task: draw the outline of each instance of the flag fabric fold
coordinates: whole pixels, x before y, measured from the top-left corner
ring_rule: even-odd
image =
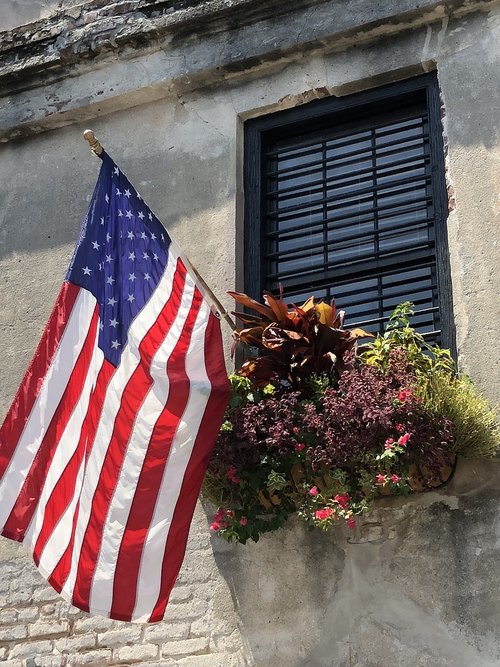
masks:
[[[219,321],[185,260],[151,210],[109,156],[103,151],[100,173],[70,266],[33,359],[0,430],[0,533],[26,545],[39,569],[53,587],[73,605],[85,611],[127,621],[154,622],[162,619],[184,556],[192,514],[229,395]]]

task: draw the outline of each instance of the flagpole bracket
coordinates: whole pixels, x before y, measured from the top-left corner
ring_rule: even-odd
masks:
[[[84,139],[88,142],[91,149],[97,156],[101,155],[103,151],[103,147],[95,136],[94,132],[90,129],[86,129],[83,133]]]

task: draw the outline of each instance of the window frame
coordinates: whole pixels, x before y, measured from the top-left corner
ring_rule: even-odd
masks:
[[[391,109],[406,96],[425,94],[429,128],[429,148],[431,160],[431,185],[433,193],[435,223],[435,247],[438,301],[441,327],[441,346],[449,348],[456,359],[455,330],[452,303],[452,287],[447,235],[448,199],[446,180],[440,94],[436,71],[399,82],[342,97],[328,97],[296,107],[247,120],[244,125],[244,291],[260,301],[264,282],[263,270],[264,264],[263,223],[265,219],[264,200],[265,169],[263,148],[270,137],[287,136],[302,132],[311,132],[310,123],[326,127],[334,121],[355,110],[359,111],[371,105],[379,109]]]

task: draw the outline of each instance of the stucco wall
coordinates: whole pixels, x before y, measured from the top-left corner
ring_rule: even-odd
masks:
[[[500,302],[498,298],[500,253],[498,181],[500,174],[499,109],[500,13],[497,3],[365,3],[353,1],[290,3],[279,21],[258,2],[259,16],[228,24],[226,2],[216,5],[224,23],[205,37],[193,31],[126,51],[109,54],[64,70],[67,51],[51,45],[51,59],[58,57],[59,77],[32,68],[28,85],[21,85],[22,73],[8,73],[8,96],[0,114],[0,129],[6,142],[1,146],[0,177],[0,413],[5,413],[37,342],[61,282],[98,168],[80,134],[89,124],[227,306],[225,290],[241,286],[242,191],[242,124],[246,118],[307,101],[321,94],[343,95],[437,68],[445,109],[448,176],[456,206],[447,220],[460,362],[493,400],[499,400]],[[310,535],[294,524],[256,545],[228,546],[211,540],[203,507],[198,509],[185,564],[166,622],[149,629],[87,618],[55,598],[18,545],[0,541],[0,659],[9,667],[90,664],[154,664],[205,667],[252,665],[259,667],[316,667],[400,665],[490,666],[500,664],[500,546],[498,465],[463,462],[449,489],[407,500],[382,501],[356,535]],[[6,50],[6,68],[15,62]]]

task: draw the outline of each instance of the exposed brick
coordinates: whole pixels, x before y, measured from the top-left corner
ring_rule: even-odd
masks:
[[[19,590],[15,591],[9,592],[8,597],[8,604],[11,605],[16,606],[19,604],[30,602],[32,598],[32,594],[31,590]]]
[[[23,639],[27,637],[27,627],[23,625],[16,625],[10,626],[0,627],[0,641],[7,642],[14,640]]]
[[[12,609],[6,609],[1,611],[0,612],[0,625],[9,624],[14,624],[17,620],[18,614],[16,610]]]
[[[153,644],[138,644],[133,646],[126,646],[119,649],[115,652],[114,657],[118,659],[119,662],[136,662],[158,657],[158,646]]]
[[[40,655],[47,654],[52,651],[52,642],[48,640],[26,643],[21,643],[14,646],[10,653],[10,658],[23,658],[36,657]]]
[[[85,635],[80,635],[61,638],[55,641],[55,649],[64,653],[70,653],[77,652],[96,647],[96,638],[94,634],[87,634]]]
[[[29,633],[30,637],[39,637],[59,635],[68,632],[69,628],[69,623],[66,621],[59,622],[54,620],[39,620],[29,626]]]
[[[98,634],[97,640],[98,646],[109,647],[116,647],[135,642],[140,640],[141,634],[141,626],[134,626],[132,627],[126,627],[121,629],[111,630],[101,634]]]
[[[209,649],[209,641],[208,637],[202,637],[200,638],[194,638],[164,643],[162,646],[162,656],[188,656],[200,653],[206,653]]]
[[[161,623],[145,629],[144,640],[153,642],[160,641],[164,641],[172,639],[184,639],[189,636],[190,628],[190,623]]]
[[[209,607],[208,603],[202,600],[196,599],[190,602],[182,603],[173,605],[167,608],[165,619],[167,622],[181,620],[187,620],[187,621],[195,619],[207,613]]]
[[[118,624],[114,621],[107,618],[97,616],[93,617],[92,616],[79,619],[77,619],[74,624],[74,632],[78,633],[91,632],[103,632],[109,629],[118,627]]]
[[[51,603],[49,604],[43,605],[40,611],[42,615],[47,616],[53,616],[55,615],[57,611],[57,607],[55,604]]]
[[[43,656],[41,657],[36,657],[36,658],[33,664],[33,667],[51,667],[64,667],[66,660],[65,656]],[[32,667],[27,660],[24,667]]]
[[[58,601],[60,598],[58,594],[55,590],[50,587],[40,588],[35,590],[32,597],[34,601],[39,602],[44,602]]]
[[[192,596],[192,589],[187,586],[176,586],[172,591],[170,595],[169,602],[178,602],[185,601],[189,600]]]
[[[38,618],[39,614],[39,609],[36,607],[27,607],[19,610],[18,615],[18,621],[29,622],[34,621]]]
[[[111,658],[111,650],[107,649],[97,650],[70,656],[68,658],[66,663],[68,667],[77,667],[81,665],[85,665],[88,667],[102,667],[105,665],[110,664]]]

